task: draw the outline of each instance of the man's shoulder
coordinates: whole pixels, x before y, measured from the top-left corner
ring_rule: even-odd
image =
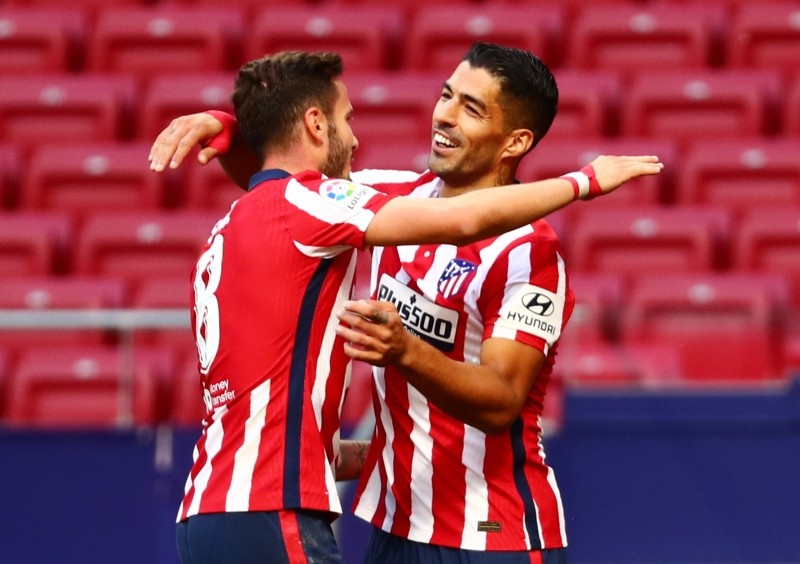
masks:
[[[369,185],[385,193],[396,195],[403,195],[408,194],[418,187],[440,181],[435,174],[428,170],[422,173],[409,171],[367,169],[355,172],[352,175],[353,180],[359,183]]]

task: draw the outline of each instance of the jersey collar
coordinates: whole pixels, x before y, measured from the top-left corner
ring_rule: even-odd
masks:
[[[249,179],[248,191],[251,191],[254,187],[263,182],[273,180],[282,179],[291,176],[291,174],[281,169],[268,169],[257,172]]]

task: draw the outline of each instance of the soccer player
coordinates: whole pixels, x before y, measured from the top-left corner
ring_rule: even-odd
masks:
[[[349,296],[355,269],[356,247],[444,243],[462,245],[521,226],[576,199],[572,179],[558,179],[441,199],[397,198],[346,180],[357,141],[348,123],[352,110],[342,78],[342,60],[336,55],[293,52],[267,57],[244,65],[237,76],[233,98],[240,134],[262,165],[251,178],[249,190],[216,225],[198,261],[193,281],[194,307],[192,318],[197,338],[200,371],[207,411],[178,517],[178,546],[183,563],[340,560],[329,522],[341,511],[334,483],[334,468],[338,453],[339,414],[349,379],[349,363],[342,338],[335,335],[336,312]],[[589,195],[600,195],[637,175],[657,173],[661,166],[652,158],[595,160],[596,170],[580,178]]]

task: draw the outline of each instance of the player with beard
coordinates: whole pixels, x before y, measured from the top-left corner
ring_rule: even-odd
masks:
[[[208,410],[178,517],[178,544],[183,563],[314,560],[340,561],[329,523],[341,510],[333,480],[353,476],[339,456],[339,416],[350,373],[343,338],[336,335],[336,314],[350,295],[354,275],[356,247],[446,243],[459,247],[524,225],[585,195],[599,195],[638,175],[659,173],[661,166],[653,157],[600,157],[591,168],[573,177],[479,191],[452,198],[394,198],[365,185],[336,179],[350,176],[350,162],[357,143],[349,124],[352,109],[341,77],[341,60],[333,54],[283,53],[246,64],[237,77],[233,100],[240,134],[261,165],[249,182],[250,191],[233,204],[229,213],[216,225],[197,266],[193,282],[195,304],[192,316],[198,342],[199,368]],[[511,156],[527,151],[534,137],[520,129],[508,147]],[[156,142],[151,161],[158,170],[166,151],[176,149],[162,138]],[[398,192],[429,184],[444,187],[430,172]],[[437,136],[442,146],[466,142],[453,128],[444,142]],[[379,321],[386,312],[373,308]],[[167,129],[165,136],[184,135]]]

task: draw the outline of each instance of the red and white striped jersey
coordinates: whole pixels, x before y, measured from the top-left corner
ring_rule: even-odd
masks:
[[[192,282],[194,301],[192,321],[196,334],[202,385],[207,411],[177,520],[203,513],[272,510],[300,508],[341,513],[332,466],[338,450],[340,410],[350,377],[350,359],[344,354],[343,341],[335,335],[336,312],[350,296],[356,264],[355,249],[364,246],[364,233],[375,212],[392,198],[369,187],[342,180],[329,180],[311,171],[289,177],[284,171],[266,170],[252,176],[251,191],[239,198],[226,216],[217,223],[198,261]]]
[[[354,513],[385,531],[415,541],[471,550],[524,550],[566,547],[565,523],[559,491],[552,469],[546,464],[541,439],[540,417],[555,355],[555,345],[575,305],[555,233],[546,222],[540,221],[500,236],[463,247],[448,245],[426,245],[373,249],[373,297],[395,303],[407,329],[455,360],[479,364],[481,344],[488,337],[513,339],[543,351],[547,359],[518,418],[506,433],[492,437],[443,413],[391,368],[375,368],[373,392],[376,427],[369,456],[356,496]],[[442,182],[427,174],[412,182],[395,186],[372,184],[382,192],[436,198]]]

